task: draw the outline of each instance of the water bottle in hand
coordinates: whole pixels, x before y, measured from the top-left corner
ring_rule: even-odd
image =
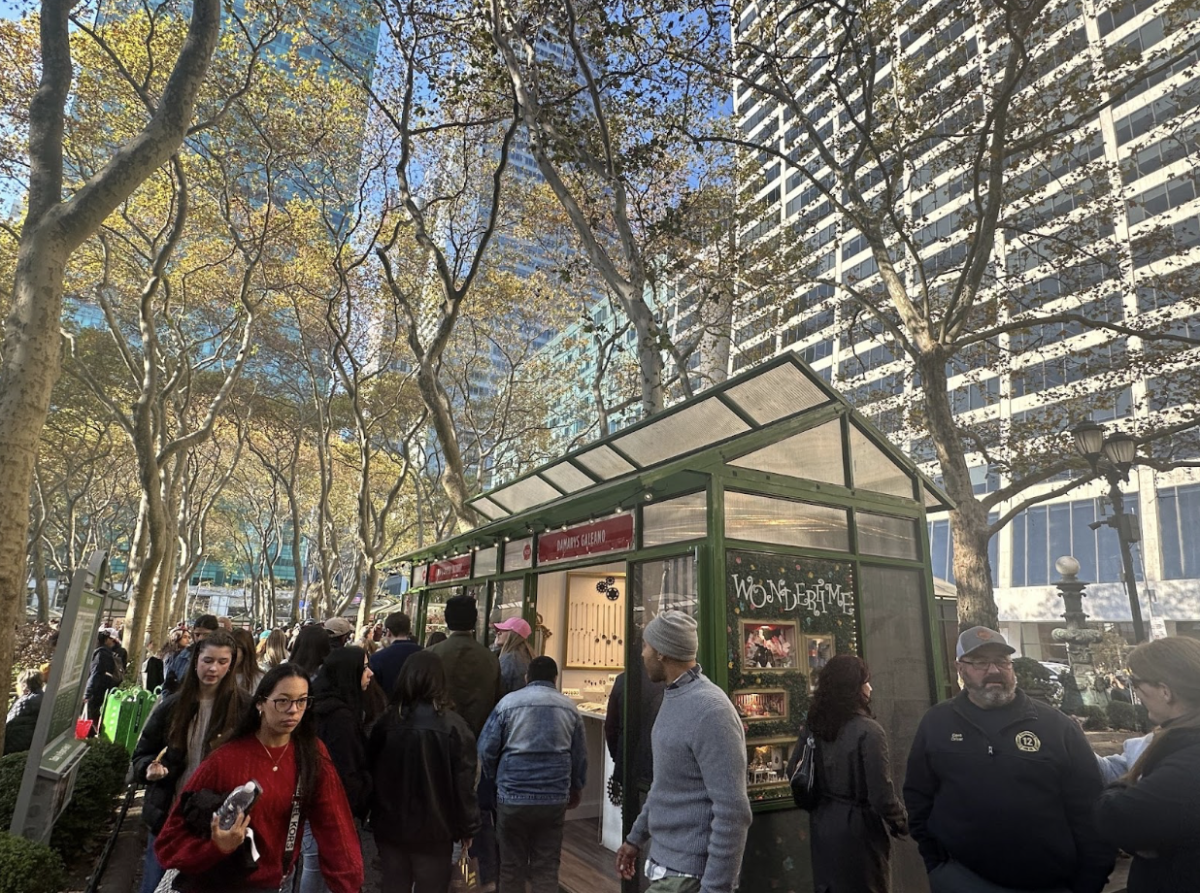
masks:
[[[238,818],[239,810],[244,814],[248,812],[258,798],[262,791],[261,787],[258,782],[253,779],[234,789],[227,797],[218,811],[218,821],[220,829],[227,830],[233,827]]]

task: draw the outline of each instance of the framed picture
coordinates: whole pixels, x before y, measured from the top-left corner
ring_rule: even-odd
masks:
[[[759,788],[787,783],[786,766],[795,745],[795,740],[784,738],[774,738],[761,740],[750,740],[746,742],[747,750],[747,788]]]
[[[835,646],[835,637],[831,634],[805,634],[803,643],[804,651],[802,658],[802,667],[808,675],[810,690],[815,690],[816,682],[821,670],[836,653]]]
[[[744,722],[750,723],[769,720],[776,721],[787,718],[789,714],[787,690],[783,689],[738,690],[731,694],[735,708]]]
[[[739,625],[743,670],[793,671],[798,668],[799,640],[797,621],[775,620],[740,620]]]

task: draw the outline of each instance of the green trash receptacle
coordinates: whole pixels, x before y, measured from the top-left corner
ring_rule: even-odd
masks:
[[[124,745],[129,725],[136,721],[137,703],[132,691],[127,689],[113,689],[107,694],[101,717],[99,736],[105,740]]]

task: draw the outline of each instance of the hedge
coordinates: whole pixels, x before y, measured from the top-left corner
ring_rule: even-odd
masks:
[[[122,745],[98,739],[91,739],[87,752],[81,761],[71,802],[55,824],[49,845],[65,858],[70,858],[82,851],[95,833],[103,829],[113,809],[113,797],[125,788],[125,779],[129,763],[129,755]]]
[[[10,827],[22,779],[28,752],[19,752],[0,757],[0,829],[6,829]]]
[[[1084,717],[1083,728],[1089,731],[1105,731],[1109,729],[1109,724],[1108,713],[1104,708],[1094,705],[1087,705],[1082,707],[1081,711],[1077,715]]]
[[[1136,731],[1140,728],[1137,713],[1132,704],[1118,701],[1112,701],[1107,706],[1107,713],[1110,726],[1114,729],[1132,731]]]
[[[58,893],[65,884],[65,869],[62,857],[50,847],[2,832],[0,836],[0,893]]]

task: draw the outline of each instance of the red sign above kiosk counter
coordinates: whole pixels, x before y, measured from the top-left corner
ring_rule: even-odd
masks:
[[[428,568],[427,581],[429,585],[466,578],[470,576],[472,555],[469,553],[458,557],[431,563]]]
[[[537,537],[537,558],[540,565],[611,552],[629,551],[634,546],[634,517],[630,512],[599,521],[579,525],[559,531],[543,533]]]

